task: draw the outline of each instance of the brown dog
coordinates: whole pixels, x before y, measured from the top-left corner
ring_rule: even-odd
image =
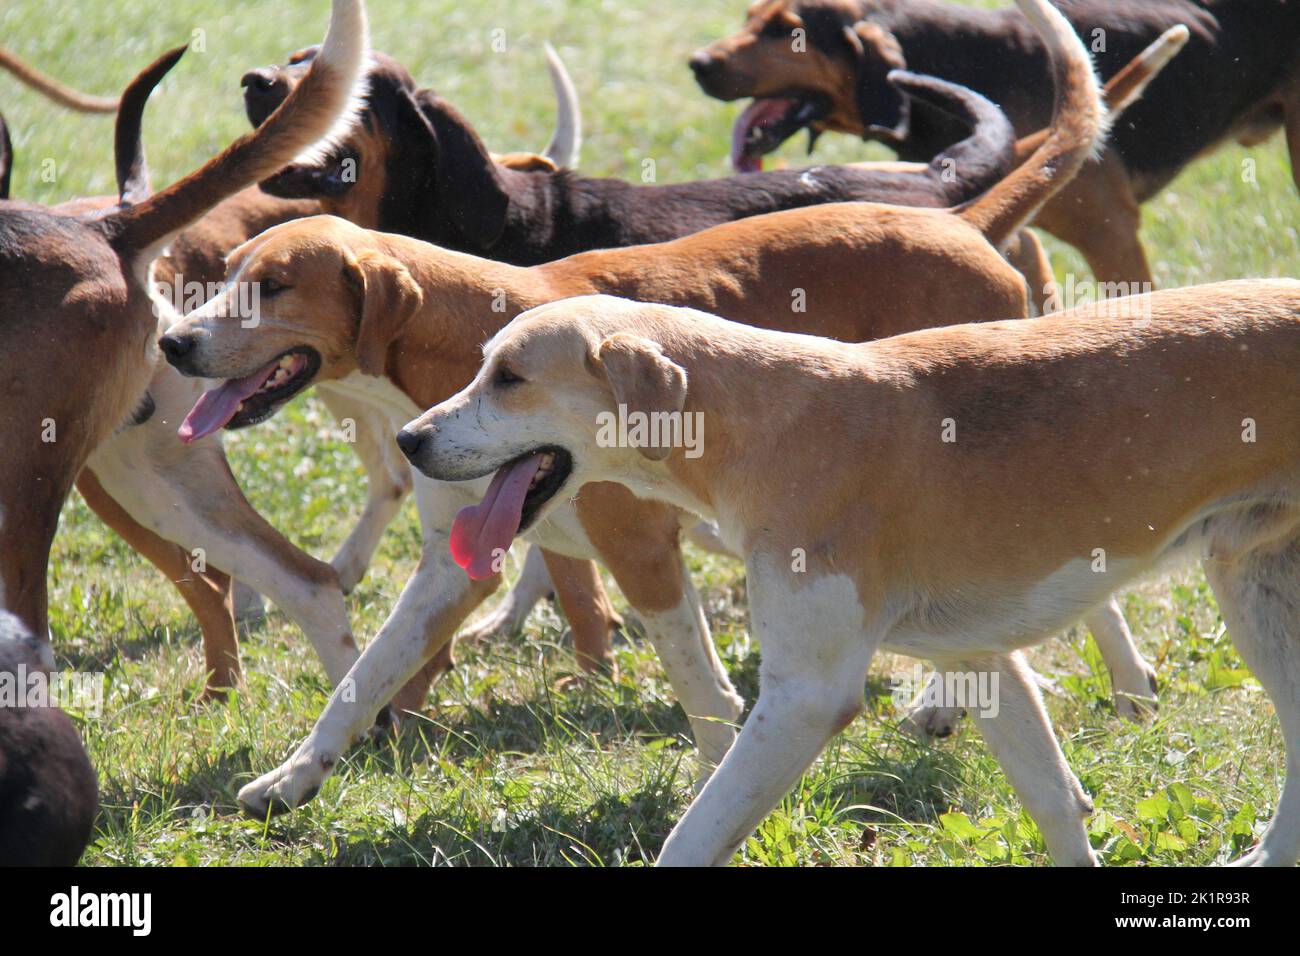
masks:
[[[802,127],[845,132],[885,142],[906,159],[926,159],[963,134],[949,119],[923,103],[908,103],[885,79],[890,70],[903,68],[938,75],[981,92],[1002,107],[1022,135],[1041,127],[1049,107],[1044,48],[1025,18],[1013,10],[985,10],[929,0],[757,0],[740,33],[706,46],[689,61],[704,92],[722,99],[756,98],[740,119],[737,139],[753,146],[753,159]],[[1110,77],[1161,32],[1180,22],[1190,28],[1191,40],[1170,71],[1157,80],[1115,128],[1101,164],[1090,164],[1034,222],[1080,250],[1101,282],[1149,283],[1152,278],[1138,236],[1140,206],[1167,185],[1187,164],[1227,140],[1257,143],[1285,124],[1296,183],[1300,181],[1300,5],[1284,0],[1239,3],[1234,0],[1074,0],[1061,6],[1079,34],[1094,48],[1102,77]]]
[[[41,207],[9,201],[0,206],[0,300],[8,305],[0,323],[0,359],[11,386],[9,411],[1,432],[4,448],[25,450],[0,461],[0,598],[39,637],[46,636],[46,565],[60,507],[87,458],[114,429],[126,426],[141,409],[156,358],[155,341],[159,300],[151,296],[146,277],[149,263],[166,242],[218,202],[278,168],[349,118],[366,48],[365,14],[359,0],[336,0],[321,67],[304,79],[303,91],[261,129],[241,139],[202,169],[155,195],[143,199],[127,191],[119,208],[80,217],[60,215]],[[149,90],[179,57],[176,50],[141,76],[128,92]],[[71,345],[95,361],[69,362],[64,352]]]
[[[164,363],[147,389],[149,414],[100,445],[76,481],[78,489],[94,512],[171,580],[194,613],[202,631],[209,698],[238,683],[240,669],[230,569],[257,586],[302,628],[315,646],[333,684],[340,680],[355,656],[342,593],[361,577],[380,533],[410,487],[409,468],[383,429],[367,418],[366,410],[323,388],[322,397],[337,417],[356,421],[356,446],[371,476],[371,502],[336,562],[339,573],[295,548],[253,510],[237,486],[216,439],[182,450],[174,444],[175,425],[202,392],[198,382],[186,381]],[[250,187],[225,200],[169,245],[167,254],[155,261],[153,279],[159,293],[181,310],[205,302],[224,275],[225,253],[274,224],[320,212],[316,202],[282,200]],[[587,569],[551,555],[557,597],[573,623],[579,659],[586,667],[605,667],[611,662],[610,631],[622,623],[598,584],[585,576]],[[576,162],[581,120],[572,86],[559,59],[548,49],[552,79],[560,102],[560,119],[547,155],[511,154],[499,159],[512,168],[554,168],[554,161]],[[144,95],[124,98],[116,137],[120,172],[133,171],[132,183],[121,191],[148,194],[139,131]],[[79,199],[51,211],[76,216],[111,208],[116,198]],[[399,707],[414,707],[423,696],[421,687],[398,699]],[[451,665],[447,654],[431,666],[436,671]]]
[[[1065,760],[1023,654],[1115,590],[1189,559],[1202,559],[1236,646],[1269,695],[1285,746],[1287,774],[1273,820],[1242,864],[1292,867],[1300,858],[1300,426],[1300,282],[1284,279],[1224,283],[1139,296],[1037,319],[930,329],[860,346],[751,328],[690,310],[599,296],[558,301],[520,316],[485,346],[483,368],[468,388],[409,424],[398,440],[425,475],[453,483],[493,478],[488,520],[521,498],[528,520],[541,522],[586,482],[616,481],[644,496],[712,517],[745,558],[753,634],[762,644],[760,696],[734,746],[664,843],[660,865],[725,865],[828,743],[864,709],[863,682],[877,649],[940,661],[943,670],[983,684],[968,709],[1059,865],[1097,865],[1085,822],[1093,803]],[[601,419],[625,418],[625,408],[659,420],[708,422],[708,449],[662,441],[664,431],[621,444],[602,440]],[[569,463],[560,482],[543,475],[558,461]],[[950,441],[939,423],[950,415],[955,430]]]
[[[500,157],[498,170],[468,124],[431,92],[419,90],[409,72],[392,57],[375,54],[362,130],[320,166],[295,165],[263,185],[281,196],[311,197],[328,211],[365,226],[472,249],[463,235],[448,233],[441,227],[461,214],[447,202],[470,202],[486,189],[510,194],[507,230],[487,252],[492,258],[520,262],[558,258],[564,247],[550,241],[556,222],[570,220],[565,204],[535,198],[548,189],[571,197],[586,193],[599,206],[601,195],[653,198],[657,218],[617,215],[613,205],[589,221],[617,219],[623,231],[615,236],[600,228],[566,228],[570,248],[622,245],[632,238],[669,239],[765,206],[753,204],[756,196],[764,203],[793,186],[810,202],[849,197],[914,206],[953,206],[980,193],[1041,146],[1047,130],[1012,144],[1009,127],[995,107],[966,90],[925,77],[895,76],[893,83],[961,114],[972,127],[964,141],[934,157],[930,163],[903,169],[897,164],[864,164],[852,169],[824,169],[752,180],[705,183],[670,190],[613,188],[613,181],[581,180],[545,164],[533,171]],[[382,532],[410,485],[404,462],[388,461],[389,442],[378,446],[363,440],[356,446],[367,466],[369,494],[363,517],[333,562],[346,589],[361,578]],[[309,49],[292,55],[287,66],[253,70],[243,77],[247,113],[256,125],[294,87],[315,53]],[[1106,91],[1113,112],[1121,112],[1180,47],[1183,35],[1171,35],[1154,44],[1113,78]],[[531,556],[518,585],[495,611],[472,628],[479,635],[517,628],[548,583]],[[1053,278],[1038,241],[1025,230],[1007,246],[1008,257],[1027,278],[1037,313],[1044,311]],[[553,144],[564,141],[578,111],[566,76],[556,59],[551,74],[559,96],[561,118]],[[618,622],[612,616],[593,635],[574,630],[580,660],[609,660],[609,633]],[[352,404],[328,386],[319,393],[337,417],[368,422],[363,406]],[[596,609],[611,607],[601,591],[583,598],[560,589],[561,606],[583,605],[588,609],[577,618],[597,620]],[[449,169],[430,180],[416,173],[442,165]],[[357,164],[355,182],[343,175],[345,161]],[[446,154],[451,143],[465,144],[454,161]],[[600,580],[590,568],[580,576],[596,585]],[[820,192],[808,194],[807,177],[820,184]],[[545,173],[537,176],[513,176],[510,170]],[[357,432],[364,439],[373,429],[368,425]],[[673,195],[679,207],[660,201]],[[578,569],[570,567],[564,577],[573,578]]]
[[[527,269],[439,249],[401,236],[371,233],[334,218],[309,219],[274,228],[233,253],[229,279],[270,290],[255,334],[224,317],[227,304],[218,298],[173,327],[160,343],[170,362],[185,374],[230,380],[206,396],[187,421],[195,434],[262,421],[314,380],[330,381],[397,418],[446,398],[476,375],[480,344],[520,310],[563,297],[602,291],[650,301],[703,304],[738,321],[857,341],[969,318],[1026,314],[1024,281],[991,244],[1006,238],[1079,167],[1097,140],[1104,118],[1086,52],[1045,0],[1024,0],[1052,37],[1061,102],[1056,126],[1034,158],[981,198],[954,212],[861,204],[835,204],[779,213],[720,226],[670,243],[590,253]],[[336,694],[308,740],[285,766],[243,789],[240,798],[253,813],[296,805],[309,797],[382,704],[452,637],[458,624],[496,585],[502,528],[490,521],[458,544],[458,563],[447,552],[458,505],[483,488],[419,482],[416,489],[426,538],[420,565],[391,615],[350,674],[354,699]],[[642,618],[695,729],[706,771],[729,747],[740,703],[717,659],[679,551],[680,514],[609,485],[590,485],[560,517],[531,530],[539,543],[575,557],[600,556]],[[1115,681],[1141,697],[1149,692],[1144,665],[1127,662]],[[564,481],[567,464],[559,459],[548,481]],[[528,527],[528,511],[514,517]]]

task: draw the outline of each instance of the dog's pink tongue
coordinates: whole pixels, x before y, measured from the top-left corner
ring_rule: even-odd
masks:
[[[734,169],[741,173],[757,172],[763,170],[763,158],[761,154],[749,154],[748,149],[750,131],[771,122],[778,121],[785,113],[792,102],[787,99],[756,99],[743,111],[733,127],[731,149],[731,161]]]
[[[537,454],[498,470],[481,504],[462,508],[454,520],[450,536],[450,549],[455,562],[474,580],[486,580],[502,570],[497,558],[505,554],[519,529],[524,502],[531,482],[540,467],[543,455]]]
[[[224,427],[235,415],[241,402],[259,390],[274,372],[278,363],[274,362],[244,379],[232,380],[220,386],[209,390],[201,396],[178,430],[178,436],[183,443],[190,444]]]

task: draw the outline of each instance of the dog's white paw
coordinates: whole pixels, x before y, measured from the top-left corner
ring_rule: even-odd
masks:
[[[237,799],[248,814],[259,819],[290,811],[312,800],[337,762],[334,758],[318,756],[302,748],[276,770],[264,775],[241,789]]]
[[[920,705],[912,707],[904,716],[900,724],[900,729],[915,739],[922,741],[948,737],[955,733],[958,720],[966,714],[964,708]]]

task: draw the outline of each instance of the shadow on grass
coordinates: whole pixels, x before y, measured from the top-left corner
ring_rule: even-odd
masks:
[[[489,823],[478,822],[472,827],[458,827],[429,811],[409,825],[394,827],[341,844],[328,864],[344,866],[371,865],[405,866],[437,863],[478,866],[612,865],[629,862],[652,862],[683,809],[680,798],[668,783],[661,779],[624,794],[606,794],[581,809],[545,802],[514,815],[508,825],[495,828]]]

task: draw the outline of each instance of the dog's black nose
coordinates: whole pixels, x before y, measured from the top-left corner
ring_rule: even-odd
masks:
[[[194,349],[195,341],[192,337],[167,335],[160,339],[159,346],[168,360],[173,364],[187,356]]]
[[[270,68],[262,68],[248,71],[241,79],[241,87],[253,91],[264,92],[270,90],[275,86],[277,79],[276,71]]]
[[[704,76],[714,71],[719,63],[707,50],[698,50],[690,58],[689,63],[691,70],[698,76]]]
[[[423,436],[414,432],[403,429],[396,435],[396,441],[400,449],[407,458],[413,461],[420,451],[424,442]]]

